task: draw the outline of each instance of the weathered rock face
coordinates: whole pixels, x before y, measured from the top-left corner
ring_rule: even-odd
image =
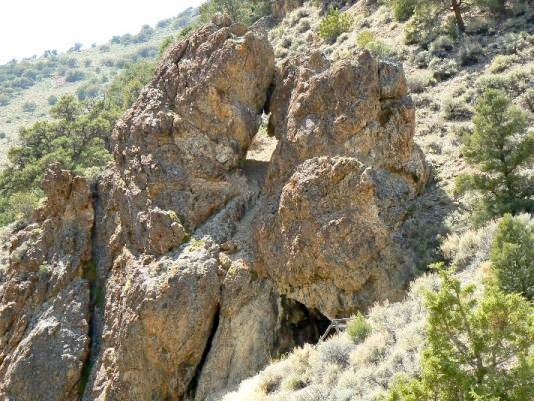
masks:
[[[310,307],[317,308],[330,317],[349,315],[385,297],[392,299],[399,297],[411,273],[404,254],[392,240],[393,231],[400,222],[404,213],[403,203],[415,196],[427,180],[427,170],[420,153],[413,143],[414,125],[414,108],[406,93],[406,84],[401,68],[384,62],[379,63],[366,52],[361,52],[355,60],[332,65],[321,54],[315,53],[305,62],[290,61],[281,67],[271,102],[270,130],[280,141],[272,160],[268,178],[264,219],[257,227],[257,244],[264,274],[270,277],[282,292]]]
[[[218,275],[217,247],[199,244],[187,248],[178,255],[170,255],[160,260],[149,263],[136,259],[126,251],[116,259],[113,276],[108,281],[106,297],[106,322],[100,356],[97,362],[94,380],[85,395],[86,399],[111,400],[179,400],[185,395],[201,360],[212,329],[213,320],[218,307],[220,287]]]
[[[0,398],[24,401],[35,400],[58,401],[78,399],[78,386],[89,348],[89,287],[87,281],[82,278],[84,265],[90,260],[91,242],[91,232],[94,217],[89,188],[84,179],[69,172],[60,170],[57,166],[47,172],[43,187],[47,196],[46,203],[35,212],[34,223],[11,235],[9,262],[0,285],[0,379]]]
[[[117,165],[115,183],[122,228],[126,241],[132,244],[137,251],[155,254],[163,254],[182,242],[185,232],[191,232],[232,199],[241,195],[245,185],[244,178],[235,171],[244,156],[258,127],[268,88],[272,80],[274,60],[273,52],[266,38],[250,32],[242,25],[230,23],[221,18],[220,25],[208,24],[193,35],[170,49],[166,54],[153,80],[116,128],[112,137],[114,157]]]
[[[275,71],[273,51],[259,24],[251,31],[220,16],[166,52],[154,78],[114,130],[111,143],[115,161],[100,178],[92,195],[84,179],[56,168],[48,173],[43,186],[48,198],[30,225],[11,236],[9,265],[0,278],[0,396],[15,400],[153,401],[214,400],[279,355],[304,342],[318,340],[331,316],[347,315],[380,300],[399,298],[411,272],[409,258],[395,240],[407,203],[421,190],[428,176],[424,160],[413,142],[414,112],[401,68],[375,59],[365,52],[350,61],[333,64],[318,52],[303,60],[289,60]],[[250,170],[244,159],[265,107],[270,111],[269,132],[279,140],[265,179],[260,170]],[[300,2],[285,2],[281,14]]]
[[[101,232],[108,236],[114,256],[104,255],[101,262],[112,266],[101,270],[110,272],[106,285],[106,302],[99,350],[84,398],[88,400],[181,400],[194,395],[208,342],[216,328],[220,306],[221,281],[217,244],[200,240],[204,235],[218,240],[230,236],[233,224],[241,217],[243,206],[251,198],[246,178],[238,169],[258,128],[274,69],[273,51],[265,35],[249,32],[243,25],[233,24],[221,17],[170,49],[166,54],[153,80],[113,132],[114,167],[101,182],[101,188],[109,193],[102,206],[106,227]]]

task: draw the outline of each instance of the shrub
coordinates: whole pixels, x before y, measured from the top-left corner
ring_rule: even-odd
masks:
[[[449,51],[453,50],[454,46],[454,42],[450,36],[445,35],[441,35],[432,42],[430,46],[430,51],[433,55],[441,57],[445,56]]]
[[[492,73],[500,73],[505,71],[509,68],[515,63],[519,62],[519,58],[515,55],[498,55],[493,58],[488,70]]]
[[[531,87],[534,82],[534,68],[526,66],[526,67],[517,68],[507,73],[497,74],[489,74],[483,75],[476,81],[476,85],[481,92],[490,89],[495,89],[505,91],[510,96],[515,98],[523,94]]]
[[[403,22],[408,20],[414,13],[417,0],[392,0],[391,5],[393,16],[397,21]]]
[[[532,45],[533,37],[526,32],[521,32],[517,33],[511,32],[500,36],[497,42],[497,46],[503,53],[508,54],[519,54],[523,50],[527,48]]]
[[[513,217],[509,214],[505,214],[499,223],[492,243],[490,256],[493,270],[495,271],[498,284],[503,291],[510,293],[519,293],[531,300],[534,296],[534,220],[526,218],[525,220],[524,216]]]
[[[462,120],[471,118],[472,114],[473,114],[469,106],[468,106],[463,98],[454,97],[448,96],[443,101],[442,105],[442,109],[444,116],[447,120]]]
[[[427,87],[432,86],[435,82],[435,80],[432,73],[426,70],[421,71],[417,71],[413,73],[408,76],[407,81],[408,87],[412,93],[422,93]]]
[[[426,68],[432,60],[432,57],[430,52],[424,50],[417,53],[414,58],[414,64],[419,68]]]
[[[483,51],[482,46],[478,42],[471,40],[466,40],[462,45],[458,53],[458,57],[459,61],[462,66],[467,66],[471,65],[476,64],[480,61],[483,55]]]
[[[6,133],[4,132],[0,132],[0,139],[5,139],[6,137]]]
[[[47,99],[47,101],[50,106],[54,106],[57,103],[58,99],[55,95],[50,95]]]
[[[30,113],[35,111],[37,107],[36,103],[32,101],[26,101],[28,102],[24,102],[22,106],[22,110],[25,112]]]
[[[441,288],[436,292],[427,292],[425,296],[428,313],[427,334],[427,345],[422,356],[422,366],[420,378],[412,379],[405,376],[397,377],[384,400],[388,401],[449,400],[479,401],[486,400],[490,401],[503,400],[519,401],[530,399],[534,396],[531,380],[534,374],[534,361],[531,356],[531,342],[534,335],[534,307],[518,294],[506,294],[491,286],[486,289],[480,301],[475,295],[475,285],[462,286],[459,280],[453,276],[452,272],[441,266],[439,272],[441,279]]]
[[[506,0],[477,0],[476,3],[481,7],[487,9],[491,12],[495,14],[502,14],[505,10],[505,6]]]
[[[375,39],[375,35],[370,31],[363,31],[358,34],[356,41],[357,45],[361,48],[368,49],[372,55],[379,57],[387,57],[394,56],[396,53],[392,47],[381,41]]]
[[[352,339],[355,343],[359,343],[363,341],[368,337],[372,330],[372,326],[367,321],[363,315],[360,313],[347,323],[347,333]]]
[[[369,44],[375,40],[375,36],[373,32],[369,31],[361,31],[357,36],[356,42],[359,47],[362,48],[366,48]]]
[[[15,193],[9,197],[9,207],[14,216],[15,220],[29,221],[40,200],[40,196],[35,192],[32,191],[28,192],[21,192]]]
[[[74,82],[82,80],[85,76],[84,72],[80,70],[76,69],[75,70],[71,70],[66,74],[65,79],[68,82]]]
[[[531,198],[531,187],[528,176],[524,175],[524,169],[530,162],[534,156],[534,132],[528,132],[526,115],[516,107],[512,105],[510,101],[502,91],[490,89],[483,94],[476,105],[476,114],[473,120],[474,126],[474,133],[466,138],[462,151],[467,163],[478,168],[479,172],[472,174],[463,174],[458,177],[456,183],[456,192],[461,193],[473,193],[479,196],[472,202],[474,223],[478,224],[491,218],[508,212],[515,213],[534,210],[534,202]]]
[[[8,95],[0,93],[0,106],[5,106],[9,104],[10,103],[10,99]]]
[[[447,59],[443,59],[435,58],[430,62],[429,67],[433,72],[435,78],[439,81],[443,81],[448,79],[452,77],[458,73],[458,65],[455,60]]]
[[[330,9],[325,17],[321,20],[319,28],[319,34],[324,40],[333,41],[341,34],[349,31],[352,25],[352,17],[347,13],[342,12],[336,9]]]

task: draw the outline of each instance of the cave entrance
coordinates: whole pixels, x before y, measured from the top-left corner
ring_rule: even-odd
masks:
[[[277,356],[291,351],[295,346],[301,346],[307,343],[316,344],[332,322],[318,310],[311,308],[307,308],[304,304],[286,297],[282,296],[280,302],[280,329],[275,349]]]
[[[262,122],[248,149],[245,160],[243,162],[242,168],[246,176],[257,183],[260,188],[262,187],[266,177],[269,164],[273,153],[278,143],[277,139],[268,135],[267,130],[269,115],[263,113],[262,118]]]

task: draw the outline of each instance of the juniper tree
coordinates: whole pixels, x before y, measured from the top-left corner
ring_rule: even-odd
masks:
[[[493,240],[490,253],[492,268],[494,271],[497,279],[497,283],[502,290],[510,293],[514,292],[519,293],[530,299],[534,298],[534,221],[521,218],[524,216],[513,217],[509,214],[506,214],[499,223]]]
[[[476,296],[476,287],[472,285],[463,286],[450,269],[446,269],[440,266],[441,286],[437,292],[427,292],[426,297],[426,307],[428,311],[427,334],[427,344],[422,355],[420,378],[398,377],[393,383],[385,399],[389,401],[522,401],[534,398],[534,388],[532,380],[534,376],[534,360],[531,347],[534,336],[534,312],[532,304],[518,294],[507,294],[492,286],[487,287],[482,297]]]
[[[532,176],[523,171],[532,160],[534,155],[534,133],[527,130],[527,121],[525,113],[513,105],[503,92],[495,89],[487,89],[476,104],[476,113],[473,120],[474,126],[474,132],[466,138],[462,151],[466,162],[478,171],[471,174],[461,174],[456,181],[456,189],[459,194],[474,193],[478,196],[472,205],[474,210],[473,216],[475,223],[479,224],[491,218],[509,212],[513,214],[523,211],[531,212],[534,208],[533,192],[534,188]]]

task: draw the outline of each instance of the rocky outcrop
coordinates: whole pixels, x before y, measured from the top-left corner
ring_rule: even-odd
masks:
[[[112,136],[115,165],[102,181],[101,188],[109,192],[101,207],[107,224],[102,230],[115,254],[101,259],[109,276],[105,285],[106,302],[95,366],[84,395],[86,400],[181,400],[194,393],[207,352],[209,340],[217,328],[221,297],[221,276],[225,274],[218,262],[219,248],[211,239],[221,242],[231,236],[233,224],[242,216],[243,207],[250,199],[250,187],[239,167],[258,128],[274,69],[273,52],[264,34],[252,32],[219,16],[213,21],[167,51],[153,80],[144,90],[135,104],[117,125]],[[109,219],[110,212],[117,217]]]
[[[194,35],[172,47],[166,54],[153,80],[127,114],[117,125],[112,136],[112,144],[116,167],[114,181],[116,202],[119,212],[124,240],[137,251],[160,255],[179,245],[187,233],[191,233],[211,216],[237,197],[241,196],[246,185],[244,177],[236,171],[260,125],[260,115],[266,101],[267,89],[271,83],[274,63],[273,51],[266,38],[248,31],[243,25],[233,24],[221,17],[218,26],[213,23],[200,28]]]
[[[297,345],[318,340],[330,318],[364,309],[376,301],[400,297],[411,274],[410,258],[397,239],[407,204],[422,190],[428,175],[422,155],[413,143],[414,113],[401,67],[376,60],[365,51],[352,60],[332,63],[319,53],[275,67],[273,51],[260,25],[250,30],[219,15],[213,21],[170,48],[163,57],[154,78],[112,132],[111,142],[114,160],[91,191],[84,179],[57,168],[50,170],[43,185],[48,198],[29,226],[12,234],[9,264],[0,284],[0,395],[16,400],[152,401],[215,400],[276,357]],[[269,131],[279,141],[265,177],[258,165],[244,160],[264,111],[270,112]]]
[[[115,272],[107,282],[106,305],[106,321],[102,340],[101,353],[96,365],[95,376],[85,395],[86,399],[111,400],[180,400],[187,393],[190,383],[197,373],[197,367],[201,360],[209,337],[219,301],[219,284],[216,247],[205,244],[194,244],[179,253],[153,262],[135,258],[126,251],[118,257],[113,268]]]
[[[89,285],[83,277],[91,252],[91,233],[94,217],[89,186],[84,179],[54,165],[45,176],[43,188],[47,197],[44,205],[35,212],[33,223],[21,230],[14,232],[10,239],[8,264],[0,282],[0,379],[0,398],[21,401],[69,401],[78,399],[78,387],[89,348]]]
[[[367,52],[362,52],[356,58],[333,65],[319,53],[312,54],[307,61],[295,60],[286,62],[280,69],[271,102],[270,132],[280,140],[273,156],[268,177],[263,219],[256,229],[257,245],[263,274],[271,278],[282,292],[310,307],[317,308],[330,317],[347,316],[384,298],[395,299],[400,297],[411,273],[408,257],[393,240],[393,233],[405,213],[404,204],[419,192],[427,179],[427,170],[420,152],[413,143],[415,122],[413,105],[406,93],[406,82],[401,68],[385,62],[378,62]]]

